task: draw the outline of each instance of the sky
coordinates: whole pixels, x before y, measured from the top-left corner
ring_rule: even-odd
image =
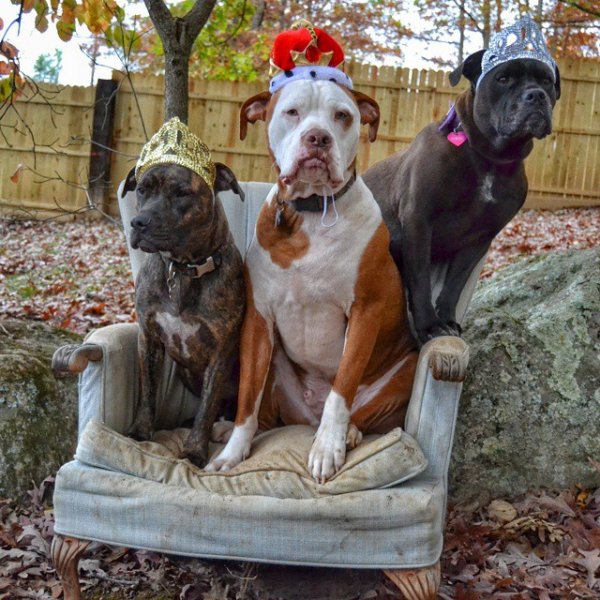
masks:
[[[80,49],[81,44],[90,40],[89,34],[84,27],[78,27],[77,31],[70,42],[65,43],[59,39],[52,22],[45,33],[40,33],[34,28],[35,13],[24,14],[20,35],[14,26],[10,31],[6,39],[19,48],[21,67],[23,72],[29,75],[33,75],[33,66],[38,56],[44,53],[54,54],[55,49],[62,50],[62,68],[58,82],[64,85],[90,85],[92,72],[90,59]],[[414,40],[406,41],[401,62],[402,67],[423,68],[431,67],[431,63],[427,62],[426,57],[436,55],[440,56],[456,50],[448,44],[426,44]],[[112,69],[119,69],[120,63],[116,57],[102,58],[103,66],[97,66],[94,75],[95,81],[99,78],[110,79]],[[0,0],[3,4],[1,15],[6,27],[18,14],[18,6],[8,4],[8,0]],[[403,19],[415,31],[419,31],[419,16],[414,6],[411,12],[403,15]],[[134,5],[133,10],[140,14],[147,14],[143,3]],[[478,49],[476,40],[472,40],[471,48],[467,45],[467,53]],[[383,62],[386,64],[399,64],[390,59]]]

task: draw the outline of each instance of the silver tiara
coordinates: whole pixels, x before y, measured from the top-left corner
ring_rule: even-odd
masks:
[[[556,64],[548,51],[544,36],[529,14],[526,14],[512,25],[493,35],[482,59],[482,72],[477,82],[476,88],[487,73],[497,66],[511,60],[523,58],[535,59],[544,63],[551,69],[553,78]]]

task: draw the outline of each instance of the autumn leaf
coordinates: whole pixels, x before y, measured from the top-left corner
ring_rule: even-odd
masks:
[[[0,44],[0,53],[7,57],[10,61],[14,59],[18,56],[18,49],[12,44],[6,41],[2,41]]]
[[[75,26],[72,22],[70,23],[61,20],[57,22],[56,27],[59,38],[63,41],[66,42],[70,41],[75,31]]]
[[[21,172],[25,169],[25,165],[23,163],[19,163],[16,169],[10,177],[11,182],[16,184],[19,181]]]

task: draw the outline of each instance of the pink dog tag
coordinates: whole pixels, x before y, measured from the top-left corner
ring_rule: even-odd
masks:
[[[468,139],[464,131],[458,132],[450,132],[447,136],[448,141],[457,147],[459,147],[467,141]]]

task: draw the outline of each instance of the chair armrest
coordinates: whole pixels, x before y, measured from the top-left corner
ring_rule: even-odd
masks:
[[[101,360],[92,362],[79,375],[79,433],[81,433],[90,419],[97,420],[121,433],[125,433],[132,420],[139,393],[138,388],[137,343],[138,328],[137,324],[118,324],[105,327],[94,331],[86,337],[85,344],[101,349]]]
[[[102,360],[102,348],[95,344],[84,343],[82,344],[70,344],[59,347],[54,353],[52,357],[51,364],[55,377],[63,377],[83,372],[88,365],[90,361],[94,362]]]
[[[469,358],[468,346],[461,338],[450,336],[443,336],[431,340],[423,346],[419,358],[405,424],[406,431],[416,439],[430,464],[422,476],[446,479],[447,475],[460,396]]]
[[[116,324],[96,330],[86,337],[85,343],[101,348],[102,360],[90,363],[80,375],[79,382],[79,433],[81,433],[90,419],[94,419],[121,433],[126,434],[133,421],[139,397],[139,369],[137,347],[138,324]],[[186,420],[194,416],[198,407],[198,399],[185,388],[177,374],[177,366],[169,357],[165,357],[161,388],[155,409],[155,429],[172,429],[179,426]]]

